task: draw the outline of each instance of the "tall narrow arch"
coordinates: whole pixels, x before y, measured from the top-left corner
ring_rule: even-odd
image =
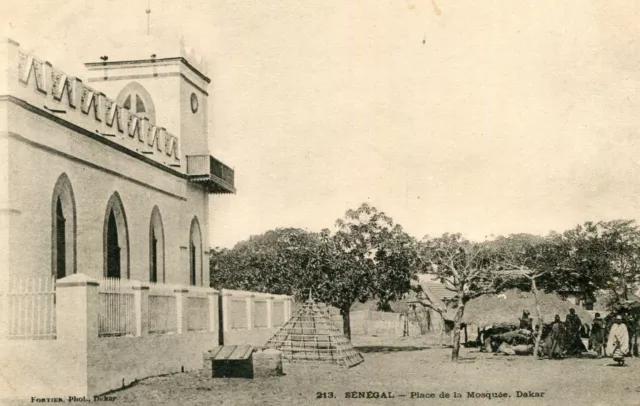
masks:
[[[52,273],[58,278],[62,278],[71,274],[76,273],[76,251],[77,246],[76,235],[77,224],[76,221],[76,205],[72,185],[66,173],[62,173],[58,178],[53,190],[51,205],[51,222],[52,226],[51,237],[52,246],[51,250],[52,254]]]
[[[200,281],[200,285],[203,285],[202,250],[202,244],[201,231],[198,219],[194,217],[191,222],[189,243],[189,261],[190,283],[192,285],[198,285],[198,278]]]
[[[165,268],[164,259],[165,251],[164,232],[162,220],[158,206],[153,206],[149,228],[149,280],[152,282],[165,282]]]
[[[114,192],[107,204],[105,213],[103,237],[104,267],[104,276],[116,278],[129,278],[129,241],[127,221],[123,203],[118,193]]]
[[[155,105],[149,92],[139,83],[135,81],[132,81],[125,86],[119,93],[116,99],[116,103],[122,106],[131,112],[142,118],[144,117],[148,118],[150,123],[155,125],[156,121]]]

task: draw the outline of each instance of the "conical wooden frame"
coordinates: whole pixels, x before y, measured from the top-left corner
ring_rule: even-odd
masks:
[[[283,352],[283,359],[294,362],[330,363],[348,367],[352,367],[364,361],[362,355],[353,347],[351,343],[332,322],[324,306],[315,303],[310,297],[298,312],[267,342],[266,348],[273,348]]]

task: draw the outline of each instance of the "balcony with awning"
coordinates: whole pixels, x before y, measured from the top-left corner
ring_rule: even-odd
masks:
[[[187,173],[189,181],[201,184],[206,187],[209,193],[216,194],[227,194],[236,193],[234,182],[234,170],[212,156],[208,155],[191,155],[186,157],[187,161]]]

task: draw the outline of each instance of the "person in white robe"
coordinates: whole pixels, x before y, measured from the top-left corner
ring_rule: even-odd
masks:
[[[619,314],[615,319],[615,323],[611,327],[608,339],[607,346],[607,352],[610,356],[614,356],[618,355],[618,351],[621,352],[621,355],[626,355],[629,350],[629,340],[628,331],[626,326],[623,322],[622,318]]]

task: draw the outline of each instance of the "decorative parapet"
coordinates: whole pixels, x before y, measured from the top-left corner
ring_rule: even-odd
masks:
[[[148,159],[186,175],[186,169],[181,161],[179,139],[170,133],[163,127],[151,124],[146,117],[140,117],[117,103],[103,93],[85,84],[77,77],[71,76],[53,66],[50,62],[41,60],[19,47],[18,43],[10,40],[1,45],[3,49],[2,56],[6,53],[6,66],[2,66],[0,73],[2,96],[15,99],[18,103],[26,103],[25,107],[51,117],[54,121],[65,122],[82,132],[88,133],[106,143],[125,148],[142,159]]]

